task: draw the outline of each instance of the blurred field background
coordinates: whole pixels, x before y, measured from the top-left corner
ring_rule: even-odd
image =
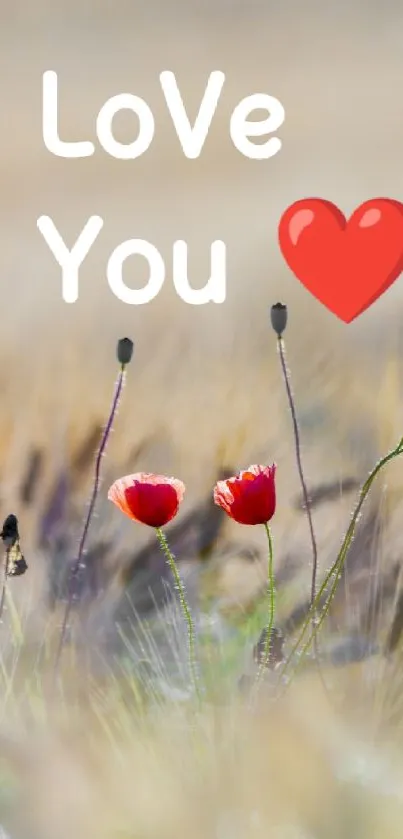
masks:
[[[287,349],[304,440],[304,456],[309,484],[365,476],[372,463],[396,438],[401,428],[400,319],[400,282],[355,323],[346,327],[311,298],[283,264],[277,243],[277,223],[287,204],[303,196],[320,195],[336,202],[347,214],[372,195],[400,196],[401,78],[400,30],[403,13],[399,3],[277,4],[250,2],[181,3],[15,4],[2,7],[2,100],[6,119],[1,148],[1,279],[3,399],[1,417],[2,502],[7,510],[18,506],[22,474],[33,445],[45,446],[48,460],[41,484],[43,495],[96,423],[104,423],[115,374],[114,349],[116,338],[126,333],[136,341],[136,354],[107,461],[112,477],[136,467],[179,474],[188,486],[185,511],[210,491],[219,459],[236,468],[257,460],[277,460],[279,504],[274,533],[281,554],[298,547],[302,560],[310,549],[305,521],[294,522],[291,501],[299,491],[284,390],[277,363],[274,336],[268,325],[268,306],[280,298],[290,309]],[[47,68],[59,74],[60,128],[63,138],[95,140],[95,116],[108,97],[123,91],[135,92],[150,104],[156,120],[156,134],[149,152],[135,161],[115,161],[99,148],[90,160],[55,159],[43,146],[41,130],[41,77]],[[122,240],[142,236],[158,246],[167,264],[167,278],[160,296],[148,306],[129,307],[116,300],[107,286],[105,271],[109,255]],[[278,97],[286,110],[281,152],[269,161],[250,161],[233,148],[228,131],[230,113],[241,98],[260,90]],[[182,153],[160,90],[158,76],[162,69],[174,69],[190,115],[195,114],[210,71],[224,70],[227,79],[201,158],[189,162]],[[219,237],[226,241],[228,257],[227,300],[222,306],[191,307],[176,297],[169,280],[172,241],[183,237],[189,244],[191,281],[196,285],[206,282],[210,242]],[[100,214],[106,223],[82,268],[79,302],[70,306],[61,301],[60,270],[36,226],[38,216],[49,213],[68,245],[74,241],[90,214]],[[351,503],[351,498],[319,513],[318,529],[323,551],[333,550]],[[145,266],[136,260],[126,263],[125,280],[138,286],[146,281]],[[136,129],[132,115],[122,114],[114,121],[119,139],[131,138]],[[31,518],[24,514],[25,539],[36,539],[38,500]],[[103,526],[124,527],[108,504]],[[237,538],[258,538],[237,528]],[[148,536],[138,527],[135,538],[140,542]],[[399,466],[393,476],[400,490]],[[142,445],[140,457],[131,456]]]
[[[296,509],[299,488],[288,409],[267,310],[279,299],[288,304],[287,354],[301,424],[304,460],[309,487],[332,482],[340,491],[314,511],[321,574],[328,568],[348,524],[355,493],[342,491],[347,479],[364,480],[375,461],[402,436],[401,279],[358,322],[345,326],[313,300],[283,264],[277,243],[277,222],[292,201],[312,195],[330,199],[349,215],[360,202],[379,195],[401,199],[403,108],[401,100],[403,9],[399,2],[232,2],[225,0],[197,2],[34,2],[0,3],[1,96],[4,125],[1,135],[0,364],[2,407],[0,414],[1,509],[18,514],[30,574],[12,585],[18,613],[13,625],[29,627],[28,661],[47,624],[48,612],[40,607],[54,556],[40,545],[41,522],[58,487],[63,485],[62,526],[68,533],[66,559],[76,544],[90,484],[90,466],[77,467],[78,450],[106,419],[116,373],[115,344],[126,333],[137,345],[106,461],[104,490],[120,474],[140,469],[178,475],[188,485],[182,516],[207,498],[220,467],[242,468],[253,462],[277,462],[278,511],[273,522],[276,570],[297,564],[292,589],[278,605],[282,617],[309,595],[310,549],[307,521]],[[387,624],[397,592],[401,554],[402,471],[399,460],[381,475],[364,521],[364,542],[359,541],[352,575],[334,608],[332,628],[364,631],[375,614],[373,579],[388,574]],[[266,564],[264,534],[224,523],[222,539],[236,545],[236,551],[217,546],[206,582],[214,607],[246,611],[263,587]],[[128,307],[114,298],[106,282],[106,264],[112,250],[126,238],[146,238],[160,249],[168,270],[164,288],[157,300],[143,307]],[[134,92],[150,104],[157,124],[152,148],[136,161],[115,161],[97,146],[95,117],[107,98],[121,92]],[[279,131],[283,150],[268,162],[247,160],[233,147],[228,131],[231,112],[242,97],[261,91],[279,98],[287,115]],[[157,78],[166,69],[174,71],[190,116],[196,114],[210,71],[223,70],[227,78],[206,143],[198,161],[183,157]],[[172,242],[183,237],[189,244],[191,284],[202,285],[207,277],[210,242],[220,237],[227,243],[227,301],[221,306],[190,307],[174,295],[169,276]],[[68,307],[61,299],[60,270],[36,226],[37,217],[50,214],[67,244],[73,243],[90,215],[102,215],[104,227],[80,270],[80,301]],[[41,74],[50,68],[59,75],[60,131],[64,139],[91,139],[96,145],[94,157],[82,161],[53,158],[43,146],[41,128]],[[107,561],[118,567],[149,540],[149,532],[125,522],[103,497],[88,545],[111,540]],[[34,448],[43,452],[41,475],[32,501],[23,503],[22,487]],[[115,121],[117,138],[130,140],[137,130],[132,116],[121,114]],[[139,286],[147,280],[142,262],[126,262],[125,282]],[[366,824],[365,836],[394,836],[392,822]],[[62,836],[60,822],[46,822],[46,811],[37,836]],[[166,824],[144,827],[138,836],[171,835]],[[74,836],[102,835],[78,817]],[[241,544],[257,552],[257,561],[244,561]],[[192,544],[180,556],[193,568]],[[350,835],[345,825],[325,835]],[[318,824],[308,836],[322,835]]]

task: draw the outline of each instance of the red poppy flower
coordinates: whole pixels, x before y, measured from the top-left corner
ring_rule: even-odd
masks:
[[[227,514],[238,523],[248,525],[265,524],[274,516],[276,505],[275,480],[276,464],[269,466],[252,465],[246,470],[241,472],[236,476],[226,480],[218,481],[214,489],[214,502],[219,506],[224,509]]]
[[[108,497],[121,511],[134,520],[152,527],[158,528],[168,523],[177,513],[185,491],[185,485],[178,479],[147,473],[137,473],[119,478],[110,488],[108,492]]]

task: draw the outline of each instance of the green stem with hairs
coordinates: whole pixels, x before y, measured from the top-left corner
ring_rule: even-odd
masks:
[[[316,629],[302,647],[299,661],[293,671],[294,676],[311,644],[317,631],[319,630],[328,614],[346,558],[349,549],[355,532],[356,526],[364,504],[374,481],[378,474],[388,462],[403,453],[403,436],[395,449],[390,452],[378,462],[361,488],[356,506],[337,558],[325,578],[317,594],[305,621],[300,634],[292,649],[288,658],[283,667],[279,677],[281,681],[288,672],[293,659],[316,613],[322,597],[330,581],[334,576],[327,601],[319,618],[316,623]],[[289,679],[287,686],[291,683]]]
[[[156,533],[159,544],[166,558],[174,578],[176,590],[177,590],[181,607],[187,627],[188,633],[188,639],[189,661],[192,679],[197,697],[200,701],[200,693],[195,651],[195,635],[193,623],[190,610],[188,605],[184,586],[177,567],[175,558],[170,549],[164,533],[161,528],[156,528]]]
[[[256,681],[258,685],[263,676],[269,662],[271,647],[271,638],[275,614],[275,587],[273,567],[273,544],[271,532],[267,522],[264,526],[267,534],[269,548],[268,553],[268,587],[269,609],[269,618],[263,654],[258,671]]]
[[[11,548],[10,546],[7,546],[5,562],[4,563],[4,570],[2,588],[0,602],[0,621],[1,621],[4,609],[5,600],[8,577],[9,564]]]

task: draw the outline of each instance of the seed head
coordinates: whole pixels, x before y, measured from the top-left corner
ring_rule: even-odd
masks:
[[[127,365],[131,360],[133,353],[133,347],[134,349],[133,341],[126,337],[119,340],[117,346],[117,356],[119,363],[123,365]]]
[[[16,542],[19,537],[18,526],[18,520],[14,514],[9,514],[3,523],[3,526],[0,535],[1,538],[6,545],[12,545]]]
[[[285,330],[287,323],[288,314],[286,305],[279,302],[271,306],[271,323],[274,330],[280,339]]]

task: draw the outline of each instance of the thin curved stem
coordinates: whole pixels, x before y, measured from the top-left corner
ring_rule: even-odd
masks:
[[[271,649],[272,635],[272,630],[274,625],[275,609],[275,586],[273,566],[273,542],[269,524],[265,523],[265,528],[268,540],[268,586],[269,608],[269,617],[263,653],[258,671],[256,682],[259,683],[263,676],[269,662]]]
[[[195,651],[195,633],[191,613],[187,601],[184,585],[181,579],[174,556],[170,549],[165,535],[161,528],[157,528],[156,533],[160,546],[166,558],[174,578],[175,584],[184,618],[187,626],[189,658],[190,669],[195,691],[198,698],[200,700],[200,693]]]
[[[124,383],[125,373],[125,365],[122,364],[116,386],[109,418],[104,430],[100,445],[95,462],[95,472],[92,492],[82,534],[79,545],[77,556],[71,568],[68,595],[59,641],[55,662],[54,675],[58,671],[61,655],[66,636],[68,623],[73,603],[75,588],[75,583],[82,564],[85,545],[91,521],[94,511],[100,487],[101,469],[102,458],[105,452],[114,420],[118,407]]]
[[[294,433],[296,458],[306,513],[308,521],[312,548],[312,567],[311,590],[311,608],[315,602],[317,582],[318,552],[312,517],[311,506],[303,470],[298,422],[292,393],[289,373],[286,363],[284,342],[281,336],[278,339],[278,347],[283,376],[286,388],[292,420]],[[315,613],[313,619],[313,627],[315,630]]]
[[[294,400],[292,393],[290,377],[286,362],[284,342],[282,336],[278,336],[278,346],[283,376],[285,382],[294,431],[295,449],[298,469],[310,534],[312,549],[312,567],[311,584],[310,607],[312,611],[312,624],[314,653],[317,672],[324,691],[330,701],[330,696],[322,670],[320,660],[319,645],[317,637],[317,611],[315,607],[315,603],[317,584],[318,556],[317,544],[314,530],[310,499],[309,497],[303,470],[300,441],[299,430]]]
[[[315,614],[321,599],[330,581],[334,576],[327,601],[318,620],[314,631],[302,647],[299,660],[294,670],[295,674],[311,644],[316,633],[322,625],[329,611],[346,558],[350,546],[355,532],[356,526],[364,504],[373,483],[378,474],[388,462],[403,453],[403,436],[395,449],[390,452],[378,462],[361,488],[356,506],[353,512],[352,518],[336,560],[326,576],[315,598],[314,603],[309,612],[300,634],[292,649],[288,658],[280,674],[280,681],[288,672],[294,656],[305,636],[312,618],[312,613]]]

